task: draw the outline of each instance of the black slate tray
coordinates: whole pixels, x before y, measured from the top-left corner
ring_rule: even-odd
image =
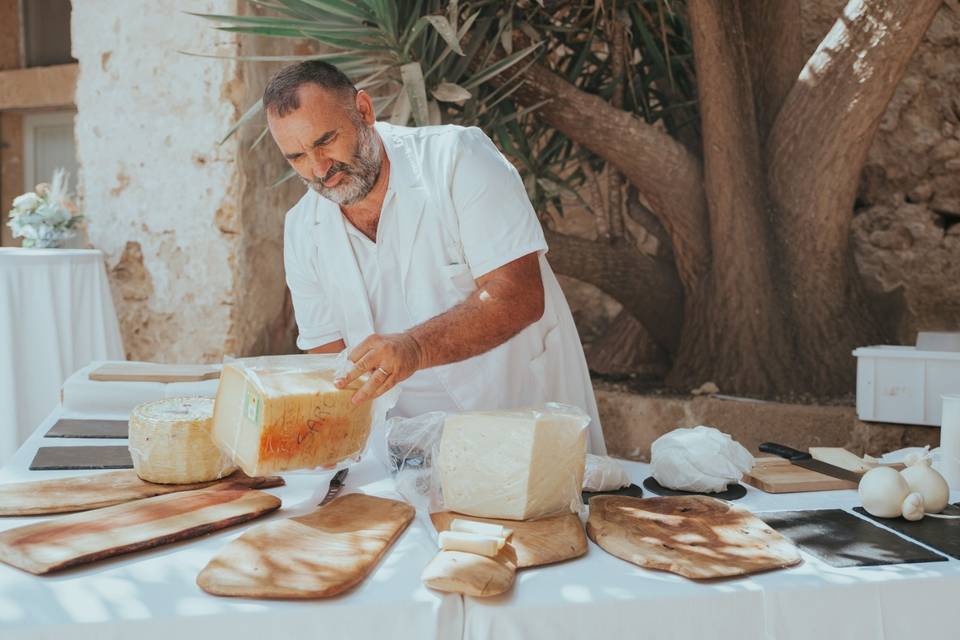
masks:
[[[589,503],[590,498],[600,495],[613,495],[635,497],[639,498],[643,497],[643,490],[638,486],[634,484],[631,484],[626,487],[618,489],[606,491],[598,491],[594,492],[584,491],[582,493],[582,499],[585,504]]]
[[[31,470],[77,470],[100,469],[129,469],[133,468],[131,457],[127,446],[56,446],[39,448],[29,468]]]
[[[74,438],[100,438],[123,439],[128,438],[128,422],[124,420],[101,420],[79,419],[64,419],[59,420],[51,429],[46,432],[45,437]]]
[[[657,495],[662,496],[684,496],[701,495],[731,501],[739,499],[745,496],[747,492],[745,487],[737,483],[728,485],[725,491],[717,493],[693,492],[670,489],[663,486],[651,476],[646,478],[643,483],[644,488]]]
[[[855,511],[892,529],[913,540],[917,541],[944,553],[956,559],[960,559],[960,519],[942,519],[927,515],[922,520],[913,522],[900,518],[880,518],[870,515],[861,507],[855,507]],[[960,505],[950,505],[943,511],[943,515],[960,515]]]
[[[827,509],[823,510],[770,512],[755,514],[761,519],[806,552],[833,567],[879,566],[897,564],[946,561],[947,559],[891,532],[876,526],[869,521],[841,509]]]

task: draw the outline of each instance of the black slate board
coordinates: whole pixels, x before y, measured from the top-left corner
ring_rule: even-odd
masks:
[[[725,491],[717,493],[693,492],[670,489],[663,486],[651,476],[646,478],[643,483],[644,488],[659,496],[684,496],[701,495],[731,501],[739,499],[745,496],[747,492],[745,487],[737,483],[728,485]]]
[[[45,437],[78,438],[101,438],[124,439],[128,438],[128,422],[124,420],[101,420],[79,419],[60,419],[45,435]]]
[[[28,469],[33,470],[129,469],[133,468],[131,457],[127,446],[56,446],[56,447],[40,447]]]
[[[604,491],[597,491],[593,492],[585,491],[582,492],[583,503],[588,504],[590,499],[594,496],[601,495],[615,495],[643,498],[643,490],[635,484],[631,484],[626,487],[614,490]]]
[[[876,526],[870,522],[841,509],[827,509],[823,510],[771,512],[755,514],[761,519],[806,552],[833,567],[878,566],[884,565],[943,561],[947,559],[893,533]]]
[[[855,507],[855,511],[898,532],[904,536],[938,550],[956,559],[960,559],[960,519],[944,519],[926,516],[921,520],[912,522],[901,518],[880,518],[870,515],[861,507]],[[949,505],[942,513],[946,515],[960,515],[960,505]]]

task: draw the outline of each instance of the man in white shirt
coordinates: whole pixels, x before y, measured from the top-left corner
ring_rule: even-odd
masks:
[[[494,410],[534,406],[553,401],[577,406],[591,417],[589,444],[593,453],[605,452],[595,401],[579,338],[563,294],[544,256],[547,249],[542,230],[515,169],[479,129],[454,126],[407,128],[376,122],[371,98],[334,67],[321,61],[307,61],[283,69],[270,80],[263,99],[271,134],[288,162],[310,189],[286,215],[284,265],[299,328],[298,347],[313,353],[336,353],[348,348],[354,367],[340,385],[369,372],[369,379],[354,396],[355,403],[380,396],[396,385],[400,391],[391,415],[411,416],[430,411]]]

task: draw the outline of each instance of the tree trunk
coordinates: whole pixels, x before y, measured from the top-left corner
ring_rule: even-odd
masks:
[[[583,92],[539,63],[529,67],[515,98],[526,106],[552,98],[537,111],[538,117],[619,169],[637,190],[668,233],[683,291],[683,331],[669,381],[684,389],[710,379],[730,392],[769,394],[804,391],[832,394],[851,391],[854,371],[849,350],[878,339],[880,332],[862,297],[848,240],[859,175],[880,119],[912,55],[939,6],[941,0],[851,0],[831,32],[796,77],[800,48],[797,0],[689,0],[703,132],[703,165],[669,135],[595,96]],[[551,235],[551,258],[559,272],[589,281],[620,300],[661,344],[676,344],[676,328],[663,325],[678,314],[679,296],[663,296],[670,276],[659,261],[627,248]],[[643,257],[639,268],[629,263]]]
[[[808,386],[817,391],[850,390],[855,372],[850,352],[854,347],[882,339],[879,325],[866,305],[850,247],[850,226],[860,173],[880,120],[918,44],[941,4],[940,0],[894,0],[867,2],[852,0],[804,68],[775,120],[767,146],[770,190],[777,213],[777,248],[789,288],[783,301],[795,327],[795,343],[799,368],[813,377]]]

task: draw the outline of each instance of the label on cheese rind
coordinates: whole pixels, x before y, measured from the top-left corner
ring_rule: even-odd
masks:
[[[151,482],[165,484],[185,484],[215,480],[233,473],[236,469],[229,456],[225,454],[215,442],[211,433],[213,409],[213,398],[172,398],[144,403],[134,408],[129,419],[129,447],[135,471],[141,479]]]
[[[578,409],[561,405],[549,405],[535,410],[463,413],[447,415],[440,440],[438,463],[444,509],[472,516],[524,520],[578,510],[582,506],[581,492],[586,452],[586,428],[591,419]]]
[[[279,357],[253,358],[225,363],[220,379],[214,413],[213,436],[247,475],[266,475],[298,469],[330,468],[346,461],[356,460],[365,449],[372,421],[372,403],[368,401],[358,406],[353,405],[351,398],[362,383],[358,380],[345,389],[338,389],[334,384],[337,362],[334,356],[299,355]]]
[[[441,550],[448,551],[460,551],[493,557],[502,549],[506,541],[503,537],[492,536],[473,533],[446,531],[439,534],[438,543]]]

